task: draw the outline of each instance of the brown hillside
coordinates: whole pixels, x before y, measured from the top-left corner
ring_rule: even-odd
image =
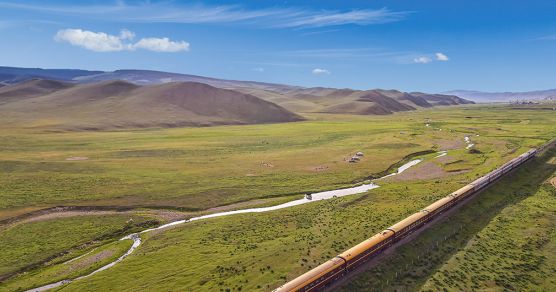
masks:
[[[4,86],[0,87],[0,103],[5,103],[17,100],[39,96],[51,93],[56,91],[65,89],[69,88],[73,86],[73,84],[59,81],[38,79],[26,81],[15,85],[8,86]]]
[[[324,108],[321,112],[325,113],[346,114],[369,115],[384,115],[393,113],[394,112],[384,107],[374,103],[366,102],[359,102],[349,102],[331,106]]]
[[[409,101],[414,104],[421,107],[430,107],[434,106],[432,105],[425,99],[419,96],[412,95],[407,93],[403,93],[402,97],[400,97],[400,100],[405,100]]]
[[[464,99],[454,95],[436,94],[431,94],[416,92],[412,92],[411,95],[420,97],[426,100],[430,103],[436,106],[446,106],[462,104],[473,104],[474,102]]]
[[[202,83],[188,82],[179,82],[150,86],[146,86],[135,92],[133,99],[126,100],[146,106],[150,106],[153,100],[152,97],[156,96],[156,102],[176,108],[180,108],[201,116],[205,116],[218,117],[218,119],[234,121],[238,123],[264,123],[283,122],[300,120],[300,117],[271,102],[265,101],[252,95],[242,93],[232,90],[216,88]]]
[[[304,112],[342,113],[345,114],[389,114],[395,112],[413,110],[420,108],[429,108],[442,103],[453,103],[457,104],[464,103],[464,100],[454,100],[449,96],[436,95],[437,100],[430,102],[426,99],[424,94],[416,94],[403,92],[395,90],[386,90],[378,89],[361,91],[363,90],[341,89],[316,87],[312,88],[296,89],[283,94],[284,98],[280,99],[275,99],[276,103],[293,109],[302,108]],[[268,96],[256,94],[261,97]]]
[[[390,114],[394,112],[413,110],[416,108],[400,102],[392,98],[386,96],[379,91],[375,90],[371,90],[369,91],[363,91],[357,92],[357,96],[354,98],[352,92],[349,97],[351,99],[357,98],[353,101],[349,101],[329,106],[321,110],[321,112],[329,113],[346,114],[375,115],[379,115]]]
[[[401,103],[394,99],[388,97],[382,94],[378,91],[367,91],[365,94],[359,97],[358,101],[368,102],[372,102],[382,107],[387,110],[394,111],[392,112],[403,111],[414,110],[415,107]]]
[[[209,85],[194,82],[168,83],[159,85],[141,86],[122,81],[107,81],[98,83],[79,85],[32,98],[23,99],[0,105],[0,113],[11,123],[25,124],[29,126],[52,126],[70,129],[101,129],[139,127],[205,126],[225,124],[247,124],[300,121],[301,117],[275,104],[250,95],[231,90],[216,88]]]

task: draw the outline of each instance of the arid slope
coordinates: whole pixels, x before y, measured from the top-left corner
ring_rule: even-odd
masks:
[[[275,104],[251,95],[194,82],[174,82],[157,85],[141,86],[123,81],[109,81],[89,84],[75,85],[46,80],[34,80],[0,88],[0,113],[2,113],[4,123],[22,125],[30,127],[53,126],[69,129],[102,129],[144,127],[205,126],[225,124],[254,124],[299,121],[301,117]]]

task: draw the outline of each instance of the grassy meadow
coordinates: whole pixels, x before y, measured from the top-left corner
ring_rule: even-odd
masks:
[[[34,268],[61,262],[69,259],[110,241],[117,237],[121,237],[131,232],[142,230],[150,226],[158,225],[158,221],[152,219],[134,215],[105,215],[101,216],[79,216],[64,218],[54,218],[4,226],[0,230],[0,248],[4,251],[0,256],[0,275],[10,275],[16,272],[30,270]]]
[[[339,288],[340,291],[367,291],[369,286],[386,291],[486,291],[553,291],[556,287],[556,282],[553,276],[556,262],[556,234],[555,230],[556,202],[556,189],[547,181],[556,176],[556,149],[545,155],[530,162],[524,167],[514,172],[483,192],[442,222],[426,230],[415,239],[386,257],[377,265],[351,279],[351,282]]]
[[[44,268],[40,269],[36,269],[30,272],[20,274],[16,277],[7,281],[2,285],[1,289],[8,291],[20,291],[67,279],[73,279],[85,274],[91,273],[105,265],[116,260],[130,248],[133,242],[129,240],[115,241],[95,248],[77,258],[56,264],[51,264]]]
[[[275,197],[340,187],[367,176],[384,171],[392,164],[415,152],[440,149],[445,143],[462,146],[464,134],[481,134],[473,139],[482,147],[501,148],[491,154],[521,150],[541,143],[554,135],[554,113],[545,111],[522,111],[474,107],[466,109],[439,109],[383,116],[360,117],[346,116],[313,116],[313,120],[305,122],[265,125],[231,126],[200,128],[155,129],[111,132],[57,132],[52,130],[0,128],[0,219],[42,208],[57,205],[119,206],[170,208],[186,210],[199,210],[258,198]],[[344,160],[357,151],[362,151],[367,155],[359,164],[349,164]],[[425,121],[430,120],[431,127],[425,127]]]
[[[270,290],[317,265],[523,152],[556,136],[556,116],[552,111],[514,110],[500,106],[470,106],[401,113],[388,116],[353,116],[311,115],[309,121],[283,124],[189,128],[126,130],[107,132],[67,132],[41,128],[0,128],[0,220],[14,217],[30,211],[53,206],[95,206],[107,208],[152,208],[198,212],[219,206],[272,197],[278,202],[309,192],[349,186],[387,171],[390,167],[416,153],[425,160],[401,178],[380,181],[381,187],[362,194],[265,213],[237,215],[194,222],[142,235],[143,243],[133,254],[109,270],[65,286],[61,290],[142,290],[146,289],[211,291]],[[22,262],[21,267],[41,262],[36,268],[0,283],[0,290],[24,290],[57,279],[86,273],[95,264],[90,262],[69,270],[62,262],[70,257],[58,257],[56,261],[42,262],[50,256],[98,239],[101,234],[113,234],[103,243],[114,244],[125,221],[103,217],[82,216],[15,225],[11,235],[27,245],[13,245],[9,228],[0,230],[9,251],[1,263]],[[44,251],[32,246],[41,237],[52,237],[51,249]],[[357,151],[363,151],[365,155],[361,162],[352,165],[344,160]],[[95,221],[106,229],[89,231],[81,226]],[[93,254],[110,245],[92,245],[81,250],[81,255],[97,247]],[[469,136],[477,151],[467,151],[463,138]],[[425,152],[448,150],[448,156],[435,159],[436,153]],[[49,236],[43,236],[35,230],[56,231]],[[11,272],[11,265],[2,264],[3,273]],[[147,218],[136,218],[133,223],[150,222]],[[434,173],[425,179],[418,178],[424,173]],[[111,256],[122,253],[123,249],[115,249]]]

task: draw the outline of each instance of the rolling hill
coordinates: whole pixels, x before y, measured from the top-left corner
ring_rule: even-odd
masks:
[[[48,80],[33,80],[0,88],[0,95],[4,102],[0,106],[4,123],[21,124],[31,127],[53,126],[68,129],[101,129],[147,127],[202,126],[229,124],[250,124],[301,121],[302,117],[275,104],[251,95],[226,89],[217,88],[206,84],[193,82],[174,82],[155,85],[141,86],[123,81],[109,81],[87,84],[72,85]]]
[[[305,113],[355,114],[360,115],[382,115],[425,108],[473,103],[453,95],[431,94],[416,92],[409,93],[393,90],[356,90],[347,88],[305,87],[250,81],[227,80],[184,74],[144,70],[118,70],[111,72],[77,70],[0,67],[0,84],[6,85],[0,88],[0,112],[14,120],[30,121],[26,117],[25,112],[34,112],[36,126],[62,124],[66,127],[85,128],[136,127],[161,126],[203,126],[223,124],[240,124],[296,121],[302,119],[298,114]],[[36,79],[36,76],[47,76],[51,79]]]
[[[34,97],[44,95],[63,89],[69,88],[73,86],[73,84],[52,80],[35,79],[10,86],[6,86],[0,87],[0,104],[15,100],[22,98]]]
[[[306,113],[313,112],[342,114],[377,115],[389,114],[402,111],[415,110],[421,108],[429,108],[435,106],[446,106],[462,104],[469,104],[473,102],[451,95],[416,93],[407,93],[394,90],[383,90],[379,89],[369,90],[363,90],[341,89],[316,87],[310,88],[294,89],[282,92],[278,92],[249,88],[237,88],[236,90],[255,95],[278,104],[292,111]]]

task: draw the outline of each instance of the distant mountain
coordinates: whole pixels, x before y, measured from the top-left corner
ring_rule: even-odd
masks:
[[[455,95],[439,94],[430,94],[418,92],[412,92],[411,95],[423,98],[433,106],[447,106],[463,104],[473,104],[474,102],[470,100],[465,99]]]
[[[317,87],[311,88],[295,89],[281,94],[281,98],[274,95],[269,99],[289,109],[291,105],[295,105],[291,109],[295,111],[295,107],[301,107],[304,112],[316,112],[342,114],[379,115],[390,114],[396,112],[414,110],[421,108],[429,108],[435,106],[466,104],[473,103],[473,102],[449,95],[401,92],[396,90],[380,90],[382,89],[366,90],[338,89]],[[266,96],[264,93],[251,91],[258,96]],[[302,105],[294,101],[303,101]]]
[[[454,95],[477,102],[506,102],[512,100],[541,100],[551,96],[556,96],[556,89],[548,89],[550,90],[545,90],[522,92],[486,92],[463,90],[457,90],[445,92],[442,94],[449,94]]]
[[[0,87],[0,115],[3,123],[22,125],[31,127],[52,126],[68,129],[101,129],[147,127],[202,126],[229,124],[251,124],[301,121],[302,117],[275,104],[251,95],[226,89],[217,88],[206,84],[193,82],[174,82],[162,84],[142,86],[124,81],[107,81],[87,84],[69,85],[55,81],[31,80],[16,85]],[[37,96],[41,90],[46,93]]]
[[[242,87],[266,89],[280,92],[284,90],[289,90],[301,87],[278,84],[250,81],[242,81],[218,79],[193,75],[147,70],[118,70],[111,72],[81,70],[63,69],[46,69],[26,68],[4,67],[0,67],[0,83],[7,84],[12,84],[33,79],[48,79],[79,83],[94,83],[102,81],[117,80],[121,80],[133,83],[139,85],[149,85],[173,82],[196,82],[203,83],[222,88],[233,88]]]
[[[35,79],[44,79],[64,81],[71,81],[75,78],[79,77],[83,77],[89,75],[93,75],[102,73],[102,71],[89,71],[85,70],[63,69],[50,69],[32,68],[28,68],[6,67],[0,66],[0,84],[13,84],[18,83],[24,81]]]
[[[393,90],[360,90],[317,87],[310,88],[278,84],[250,81],[227,80],[184,74],[145,70],[118,70],[111,72],[76,70],[0,67],[0,84],[10,85],[0,89],[0,104],[10,102],[21,97],[27,98],[48,95],[38,100],[51,99],[62,93],[52,93],[63,88],[64,100],[58,108],[68,106],[66,102],[72,98],[74,103],[89,104],[89,101],[109,97],[113,100],[123,94],[127,101],[127,91],[133,91],[132,95],[139,96],[143,91],[158,95],[153,86],[188,82],[200,83],[210,85],[213,91],[217,89],[227,89],[239,94],[256,97],[295,113],[330,113],[339,114],[380,115],[403,111],[407,111],[436,106],[444,106],[473,103],[453,95],[429,94],[416,92],[410,93]],[[260,118],[253,119],[253,112],[244,119],[236,116],[226,120],[208,119],[192,120],[186,123],[184,119],[179,122],[185,124],[258,123]],[[296,119],[278,114],[276,121],[287,121]],[[211,100],[227,106],[234,107],[223,99]],[[182,86],[171,89],[184,91],[192,90],[192,88]],[[37,76],[46,77],[52,80],[35,80]],[[268,116],[268,120],[259,122],[273,122],[272,118]],[[112,81],[124,81],[124,83],[109,83]],[[151,99],[161,98],[152,95]],[[180,92],[181,95],[189,92]],[[123,89],[122,93],[116,92]]]

